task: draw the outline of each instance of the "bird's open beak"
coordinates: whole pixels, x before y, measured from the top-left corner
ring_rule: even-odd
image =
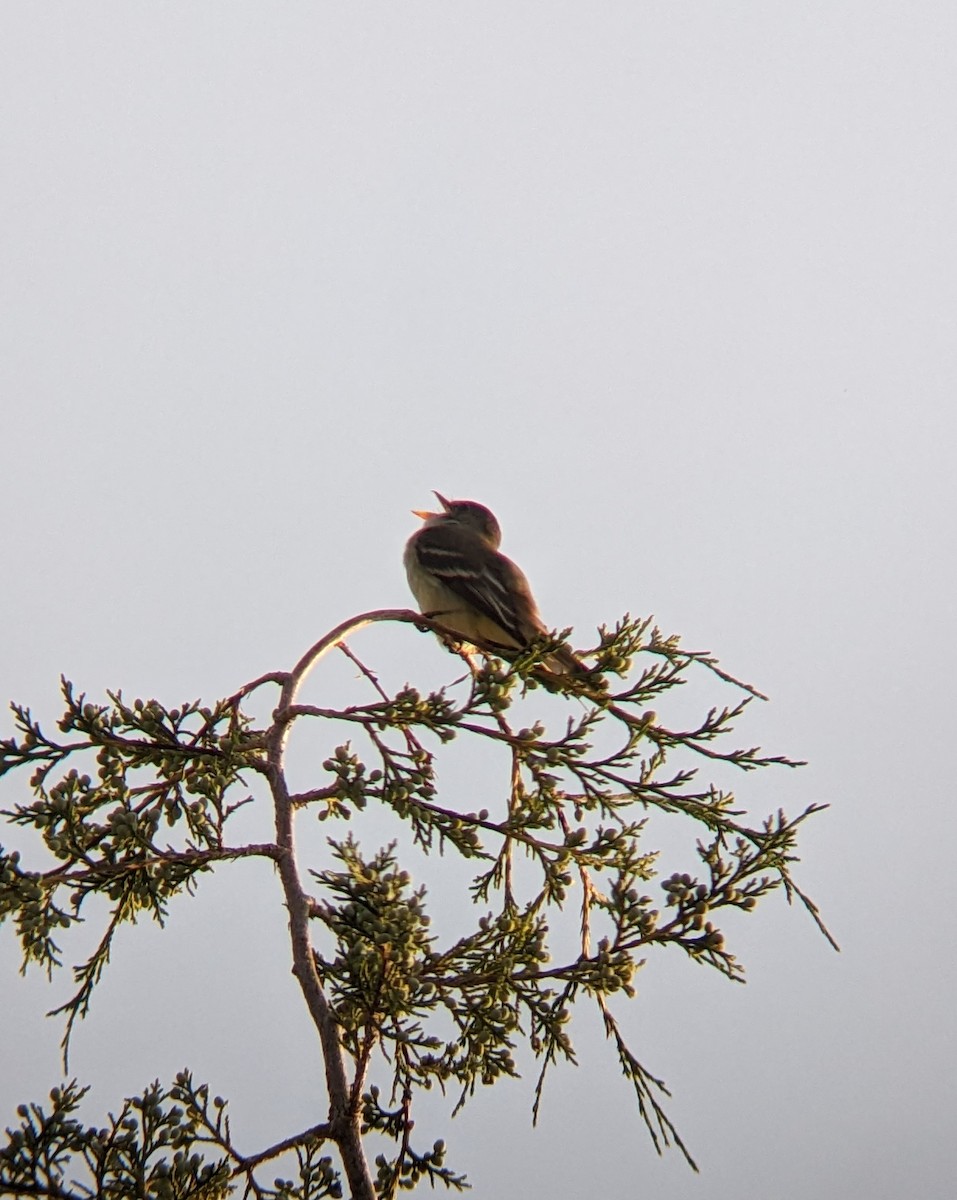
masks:
[[[412,514],[423,520],[427,520],[433,517],[444,515],[443,514],[424,510],[412,510]],[[434,493],[441,504],[444,511],[448,513],[450,506],[450,502],[437,491]]]

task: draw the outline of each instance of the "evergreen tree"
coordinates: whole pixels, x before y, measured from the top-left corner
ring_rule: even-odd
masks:
[[[192,895],[202,874],[242,859],[263,859],[263,894],[277,880],[288,915],[291,962],[321,1050],[329,1106],[312,1127],[252,1153],[234,1143],[226,1103],[184,1069],[169,1086],[155,1082],[97,1126],[80,1116],[86,1089],[74,1080],[51,1091],[48,1104],[24,1104],[0,1154],[0,1195],[59,1197],[297,1197],[390,1197],[425,1180],[459,1190],[468,1184],[447,1162],[444,1141],[413,1138],[413,1110],[420,1091],[438,1086],[457,1111],[480,1085],[518,1074],[518,1058],[537,1067],[530,1103],[536,1116],[550,1067],[576,1057],[567,1029],[576,1003],[594,1004],[656,1149],[672,1144],[695,1166],[663,1106],[668,1091],[625,1041],[616,1012],[652,951],[669,945],[734,980],[743,974],[721,927],[729,911],[749,912],[775,888],[800,901],[829,938],[814,905],[791,877],[799,825],[819,807],[750,823],[730,790],[700,779],[700,768],[798,766],[787,758],[725,747],[733,726],[759,692],[725,673],[710,654],[689,651],[646,621],[624,620],[601,633],[584,675],[551,675],[546,666],[563,638],[544,639],[512,661],[471,657],[445,637],[465,665],[457,682],[427,695],[409,684],[392,694],[345,641],[370,622],[406,623],[447,636],[438,623],[402,609],[362,614],[320,639],[291,671],[262,676],[216,704],[88,699],[63,680],[63,712],[54,735],[14,703],[14,733],[0,743],[0,774],[29,770],[33,799],[3,813],[7,823],[39,833],[49,861],[27,865],[16,849],[0,849],[0,920],[11,918],[22,946],[24,968],[60,969],[61,949],[91,896],[105,897],[110,909],[98,946],[74,971],[76,989],[61,1009],[64,1057],[109,962],[116,929],[144,914],[165,923],[175,897]],[[485,806],[465,813],[441,794],[436,766],[461,738],[489,745],[502,756],[507,790],[488,783]],[[341,708],[300,704],[300,687],[311,668],[333,648],[349,656],[369,686],[368,702]],[[463,909],[475,918],[449,939],[431,930],[427,870],[433,855],[461,858]],[[692,728],[674,729],[655,713],[697,671],[733,699],[714,705]],[[692,860],[669,872],[645,843],[644,826],[651,812],[685,823],[698,839]],[[285,763],[290,736],[306,729],[312,744],[324,738],[331,751],[309,790],[291,792]],[[229,826],[236,811],[249,802],[272,805],[276,835],[265,843],[233,843]],[[303,864],[296,853],[296,822],[317,818],[331,831],[324,861]],[[267,688],[277,692],[272,720],[258,728],[243,706]],[[385,812],[405,831],[402,841],[378,846]],[[571,929],[576,950],[552,957],[552,944],[568,945]]]

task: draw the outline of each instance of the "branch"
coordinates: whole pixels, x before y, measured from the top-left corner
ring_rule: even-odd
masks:
[[[237,1156],[238,1165],[232,1171],[233,1176],[250,1171],[265,1162],[278,1157],[289,1151],[313,1141],[319,1142],[333,1139],[333,1129],[329,1123],[320,1123],[296,1135],[290,1137],[252,1156]]]
[[[303,655],[284,682],[282,697],[279,706],[280,711],[292,703],[295,696],[308,675],[321,658],[349,635],[371,624],[388,621],[411,624],[423,629],[444,634],[451,633],[445,627],[427,617],[408,609],[381,609],[360,614],[343,622],[321,638]]]
[[[279,716],[294,704],[299,687],[315,663],[347,632],[386,617],[369,614],[345,623],[315,644],[284,681],[275,719],[266,737],[268,773],[275,808],[276,840],[279,851],[277,864],[288,910],[294,973],[320,1038],[330,1107],[329,1135],[338,1145],[354,1200],[375,1200],[375,1188],[366,1163],[361,1140],[358,1111],[352,1103],[337,1023],[318,975],[309,933],[310,902],[302,887],[296,859],[294,822],[296,807],[289,792],[284,769],[285,748],[290,729],[290,723]]]
[[[279,856],[279,848],[273,843],[260,843],[239,847],[221,847],[213,849],[178,851],[169,850],[156,857],[149,858],[127,859],[112,863],[105,861],[91,865],[83,870],[55,868],[39,876],[45,881],[57,885],[72,885],[88,881],[91,876],[116,877],[174,863],[182,863],[198,866],[220,861],[229,861],[246,857],[266,857],[276,860]]]

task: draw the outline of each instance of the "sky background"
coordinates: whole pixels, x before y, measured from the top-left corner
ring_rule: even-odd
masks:
[[[383,4],[6,3],[0,9],[0,497],[6,534],[0,608],[0,694],[53,717],[61,671],[88,692],[213,700],[267,670],[289,667],[326,629],[365,609],[408,604],[400,552],[433,488],[491,505],[552,626],[574,625],[579,646],[625,611],[648,615],[772,695],[741,727],[741,740],[810,761],[804,771],[742,778],[739,797],[754,813],[831,804],[806,827],[797,879],[820,904],[843,952],[835,955],[802,913],[772,899],[734,933],[750,982],[740,988],[675,956],[653,955],[621,1017],[644,1063],[672,1085],[671,1114],[703,1170],[695,1178],[675,1152],[657,1159],[594,1018],[574,1027],[584,1065],[554,1075],[538,1130],[529,1127],[533,1074],[484,1092],[452,1123],[431,1107],[421,1136],[443,1136],[479,1196],[669,1195],[674,1200],[781,1200],[952,1195],[955,1094],[953,867],[955,388],[957,381],[957,10],[951,2]],[[126,929],[89,1020],[77,1032],[71,1069],[94,1086],[92,1114],[187,1064],[234,1103],[234,1128],[251,1151],[323,1118],[318,1052],[287,968],[284,913],[270,870],[247,863],[203,881],[198,902],[174,905],[168,930]],[[0,933],[0,1128],[59,1080],[59,1026],[41,1015],[68,994],[69,978],[20,980],[13,932]],[[390,686],[451,678],[442,650],[405,626],[362,632],[352,644]],[[307,699],[336,703],[359,687],[343,659],[316,672]],[[391,835],[371,814],[361,833],[370,848]]]

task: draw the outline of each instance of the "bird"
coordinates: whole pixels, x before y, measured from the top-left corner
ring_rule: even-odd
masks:
[[[412,510],[425,524],[408,539],[403,557],[409,585],[422,614],[434,619],[469,643],[477,643],[481,649],[490,646],[507,658],[510,651],[523,650],[540,637],[549,637],[524,572],[499,550],[503,535],[498,520],[487,507],[473,500],[449,500],[435,491],[442,511]],[[555,674],[579,673],[586,668],[567,646],[559,646],[542,665]]]

